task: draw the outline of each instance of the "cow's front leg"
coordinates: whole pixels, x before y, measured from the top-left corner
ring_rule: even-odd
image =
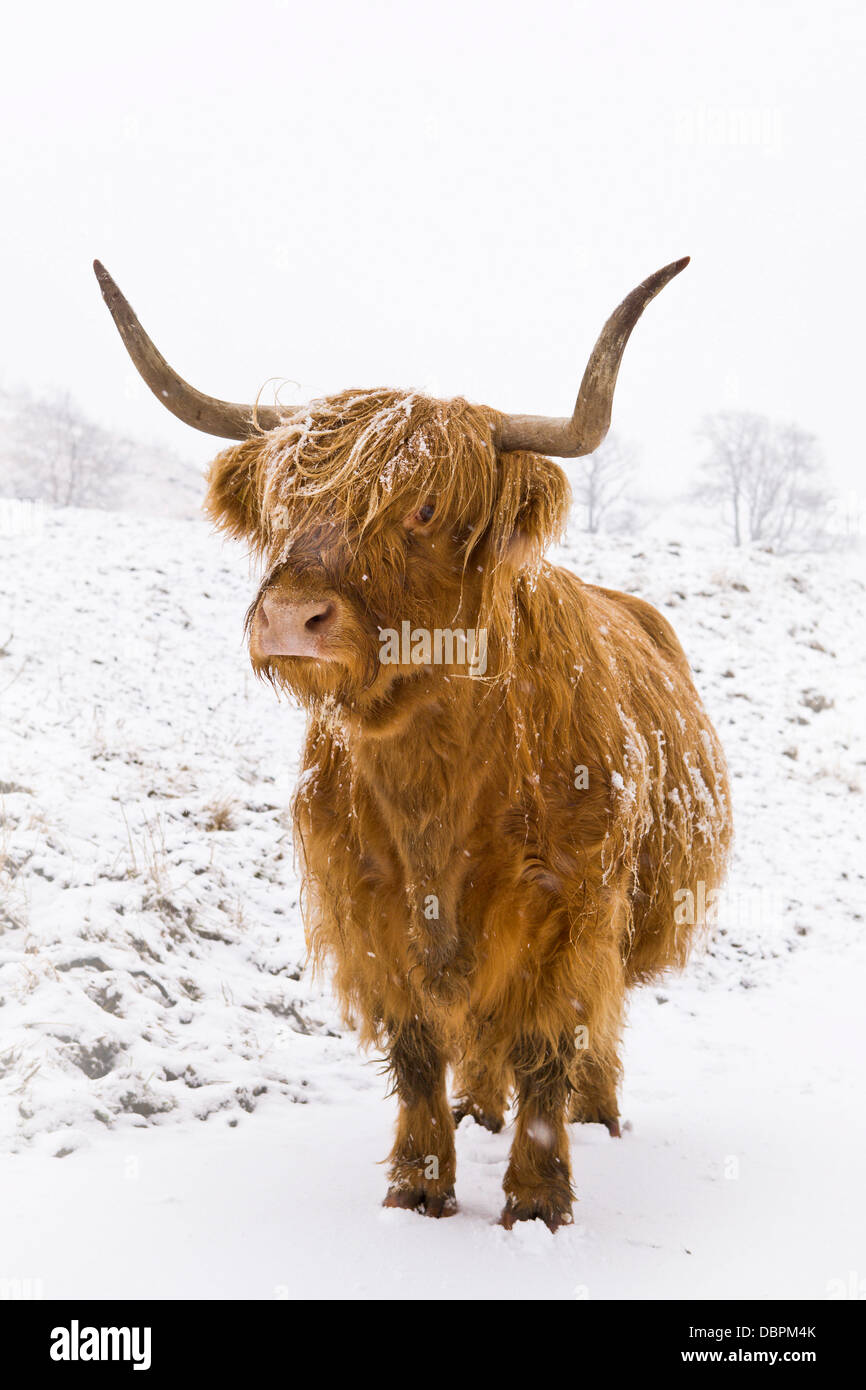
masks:
[[[451,1216],[457,1209],[454,1191],[456,1165],[453,1118],[447,1100],[444,1058],[428,1026],[414,1018],[391,1030],[389,1065],[399,1105],[396,1135],[389,1162],[390,1186],[384,1202],[385,1207],[410,1208],[432,1217]]]
[[[541,1218],[553,1232],[562,1224],[570,1224],[573,1197],[565,1116],[570,1090],[569,1080],[574,1054],[574,1041],[564,1034],[555,1045],[545,1039],[528,1035],[519,1039],[513,1052],[518,1108],[515,1136],[503,1185],[507,1200],[501,1216],[501,1224],[510,1229],[516,1221]]]

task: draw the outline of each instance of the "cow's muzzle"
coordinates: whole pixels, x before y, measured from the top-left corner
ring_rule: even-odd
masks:
[[[330,648],[339,623],[339,601],[335,598],[297,602],[282,597],[277,593],[266,593],[260,601],[253,623],[252,634],[254,653],[263,656],[299,656],[322,660],[335,659]]]

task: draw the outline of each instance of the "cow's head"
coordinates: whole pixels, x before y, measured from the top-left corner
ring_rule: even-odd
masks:
[[[253,667],[310,705],[328,699],[373,717],[399,702],[402,693],[435,693],[437,681],[466,677],[494,678],[506,669],[514,641],[515,605],[566,518],[570,491],[563,471],[546,456],[573,457],[593,452],[607,433],[618,368],[631,330],[647,304],[688,262],[685,258],[656,273],[630,294],[608,320],[588,363],[572,417],[509,416],[459,399],[444,401],[396,390],[347,391],[296,409],[235,405],[204,396],[178,377],[152,343],[114,282],[98,261],[94,266],[109,308],[139,373],[166,407],[198,430],[240,442],[217,456],[210,470],[205,508],[221,528],[249,543],[263,559],[265,574],[247,618]]]

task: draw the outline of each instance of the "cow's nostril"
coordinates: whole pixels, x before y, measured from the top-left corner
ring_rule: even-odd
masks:
[[[318,612],[313,614],[306,620],[305,627],[309,630],[313,631],[323,626],[329,621],[333,614],[334,610],[334,603],[328,603]]]

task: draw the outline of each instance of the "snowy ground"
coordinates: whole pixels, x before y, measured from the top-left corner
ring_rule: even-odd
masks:
[[[242,554],[209,536],[205,524],[68,511],[0,536],[0,1180],[0,1281],[38,1280],[43,1296],[264,1297],[824,1297],[865,1277],[861,1074],[864,1037],[863,798],[866,746],[856,718],[862,693],[864,587],[841,559],[782,557],[655,542],[576,539],[563,558],[584,577],[639,593],[660,605],[678,629],[729,754],[738,832],[735,868],[714,945],[681,977],[635,995],[628,1029],[623,1141],[584,1127],[572,1137],[578,1202],[575,1226],[552,1236],[536,1223],[508,1234],[496,1225],[509,1140],[463,1124],[458,1138],[460,1214],[440,1224],[380,1207],[392,1110],[377,1063],[341,1033],[326,988],[306,973],[287,813],[302,728],[301,716],[250,677],[240,631],[252,584]]]

